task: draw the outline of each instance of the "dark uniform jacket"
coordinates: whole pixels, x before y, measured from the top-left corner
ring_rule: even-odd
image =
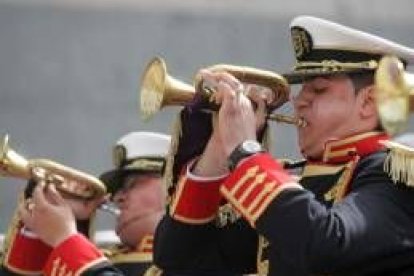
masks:
[[[328,144],[323,163],[307,163],[300,183],[307,189],[301,189],[296,178],[291,176],[267,154],[258,154],[246,160],[227,177],[204,183],[199,179],[191,179],[184,175],[180,181],[170,208],[170,214],[163,219],[157,230],[154,256],[156,265],[165,271],[163,275],[239,275],[256,272],[261,275],[412,275],[414,260],[414,191],[403,183],[393,183],[383,169],[386,152],[382,150],[379,141],[386,137],[376,134],[367,134]],[[122,275],[97,248],[81,234],[71,237],[51,251],[43,271],[45,275]],[[226,224],[225,200],[244,217],[232,216],[230,211]],[[25,247],[25,252],[30,253],[29,247]]]
[[[327,144],[324,159],[320,162],[307,162],[300,183],[305,189],[298,187],[295,178],[290,176],[280,165],[266,154],[259,154],[249,158],[226,177],[207,181],[184,174],[179,181],[169,213],[162,221],[156,234],[154,262],[165,271],[197,275],[197,270],[210,275],[234,275],[252,273],[263,275],[414,275],[414,190],[403,183],[394,183],[384,171],[384,162],[387,155],[380,141],[387,137],[377,133],[369,133]],[[224,200],[229,202],[244,218],[218,226],[216,219]]]

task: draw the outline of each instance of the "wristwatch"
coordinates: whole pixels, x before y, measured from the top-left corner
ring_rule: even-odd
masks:
[[[228,167],[230,171],[233,171],[239,162],[245,158],[255,154],[258,153],[265,152],[264,148],[262,146],[258,141],[254,140],[246,140],[236,147],[230,155],[228,159]]]

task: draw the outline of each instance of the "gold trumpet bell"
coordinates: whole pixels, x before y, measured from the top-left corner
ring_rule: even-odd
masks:
[[[18,154],[13,150],[9,146],[9,138],[7,134],[3,140],[1,145],[0,160],[0,175],[6,176],[19,177],[27,179],[30,178],[31,172],[30,173],[29,162],[25,158]]]
[[[414,110],[414,99],[413,95],[414,81],[414,75],[406,72],[404,72],[404,66],[398,58],[390,56],[386,56],[380,60],[375,76],[376,90],[376,99],[377,107],[382,125],[389,134],[394,135],[403,131],[406,127],[409,115]]]
[[[141,79],[140,98],[140,108],[142,117],[147,120],[159,111],[163,106],[170,105],[182,105],[190,101],[194,98],[195,92],[193,86],[189,85],[170,76],[167,72],[165,61],[159,57],[154,57],[147,66]]]

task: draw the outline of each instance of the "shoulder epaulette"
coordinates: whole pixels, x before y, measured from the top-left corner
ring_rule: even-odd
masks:
[[[403,144],[391,141],[383,141],[384,145],[389,149],[389,151],[384,164],[384,169],[390,176],[394,182],[398,182],[405,183],[407,186],[414,187],[414,148],[407,146]]]

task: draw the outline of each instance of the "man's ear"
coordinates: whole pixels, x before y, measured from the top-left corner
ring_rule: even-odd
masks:
[[[374,85],[370,85],[361,89],[358,93],[358,100],[361,108],[360,109],[360,114],[361,118],[365,119],[370,118],[377,115],[377,109],[375,97],[375,91],[376,87]]]

